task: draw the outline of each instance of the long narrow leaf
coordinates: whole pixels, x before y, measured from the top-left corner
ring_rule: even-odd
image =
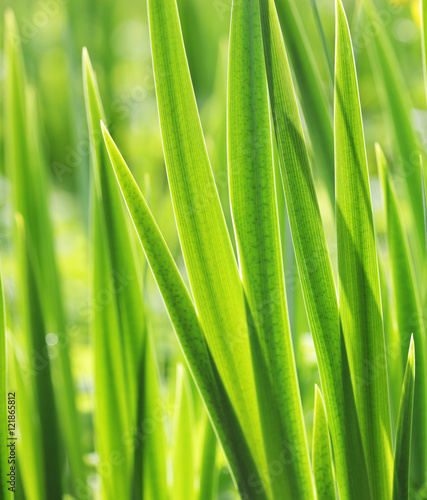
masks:
[[[425,328],[421,304],[415,279],[415,275],[401,213],[393,183],[388,171],[386,160],[379,146],[377,146],[377,159],[383,190],[387,224],[387,237],[390,256],[393,285],[394,304],[399,334],[399,344],[401,352],[401,359],[404,360],[409,347],[412,335],[417,349],[417,380],[415,384],[414,415],[413,427],[414,431],[414,437],[412,445],[413,469],[414,479],[418,486],[423,486],[427,464],[427,431],[426,427],[427,407],[425,356],[426,351]],[[402,366],[402,374],[406,366]]]
[[[404,364],[402,361],[402,357],[398,327],[396,325],[395,313],[392,301],[392,297],[390,293],[383,261],[379,260],[380,283],[381,291],[381,301],[383,313],[384,330],[386,343],[390,394],[390,400],[392,423],[392,430],[397,421],[401,390],[401,384],[403,379],[404,369]]]
[[[194,497],[194,474],[195,470],[194,443],[194,433],[195,429],[194,422],[194,408],[191,390],[183,365],[178,365],[177,373],[174,422],[173,448],[172,453],[173,481],[173,498],[177,500],[192,500]]]
[[[251,335],[254,368],[266,454],[269,462],[280,460],[284,442],[291,443],[298,452],[299,460],[286,462],[283,467],[283,473],[275,473],[271,480],[274,499],[283,496],[308,499],[314,496],[306,438],[287,311],[274,177],[272,142],[258,0],[233,3],[229,55],[228,106],[228,140],[230,196],[242,278],[253,322],[254,331]]]
[[[146,332],[145,314],[141,280],[142,272],[137,258],[134,234],[131,230],[122,197],[103,144],[100,123],[105,117],[95,75],[86,50],[83,50],[83,73],[86,107],[91,146],[91,159],[94,183],[94,224],[95,242],[93,255],[95,272],[94,305],[94,330],[96,346],[95,353],[97,400],[100,407],[109,406],[110,412],[97,412],[99,417],[97,432],[103,443],[103,460],[107,460],[117,447],[125,457],[111,475],[103,475],[111,499],[120,494],[127,496],[131,490],[133,473],[139,478],[141,471],[134,471],[134,462],[139,460],[142,449],[136,450],[136,457],[120,436],[135,428],[138,409],[147,390],[140,384],[147,379],[140,377],[144,356],[143,349]],[[109,375],[114,383],[106,392],[103,388],[103,373]],[[110,293],[108,302],[101,299],[106,293]],[[119,439],[110,433],[115,426]],[[149,383],[156,384],[155,378]]]
[[[313,466],[313,470],[318,500],[331,500],[335,499],[335,487],[332,464],[332,452],[330,444],[328,425],[322,396],[320,390],[316,384],[315,395],[314,417],[313,438],[312,458]]]
[[[357,407],[373,497],[378,500],[391,498],[391,426],[384,338],[376,247],[364,137],[357,79],[350,34],[344,10],[340,0],[338,0],[336,17],[335,104],[336,203],[340,315],[343,332],[348,351],[350,368],[355,392]]]
[[[157,367],[154,347],[150,331],[147,332],[140,364],[140,387],[143,393],[137,418],[137,427],[140,431],[134,437],[134,447],[136,448],[133,481],[133,497],[163,500],[168,500],[167,465],[166,440],[164,421],[161,417],[162,399],[159,382],[159,375]],[[151,425],[147,426],[148,421]]]
[[[319,168],[333,207],[335,198],[334,183],[334,156],[332,115],[321,79],[317,63],[308,39],[297,7],[294,0],[275,0],[285,43],[296,79],[297,85],[301,95],[301,105],[313,145],[313,158],[314,166]]]
[[[56,382],[57,389],[55,393],[60,417],[61,430],[74,481],[73,486],[75,491],[78,483],[85,481],[82,460],[81,435],[75,400],[75,390],[71,371],[69,355],[69,340],[55,255],[48,203],[49,199],[45,166],[41,146],[36,99],[35,93],[27,84],[21,48],[19,42],[20,38],[13,12],[7,11],[5,18],[5,50],[7,55],[8,75],[5,82],[5,118],[8,125],[5,136],[6,163],[12,188],[14,210],[20,213],[24,219],[27,235],[33,248],[35,264],[39,269],[39,289],[44,288],[39,298],[47,331],[56,334],[58,339],[52,358],[51,366]]]
[[[217,478],[216,464],[217,450],[217,439],[214,430],[206,413],[204,415],[202,422],[202,437],[200,450],[201,450],[199,474],[199,485],[198,500],[214,500],[216,493],[215,482]]]
[[[267,499],[262,483],[258,483],[259,474],[242,430],[228,395],[214,364],[193,304],[169,250],[139,189],[120,153],[103,125],[104,140],[115,172],[129,211],[144,250],[146,257],[161,293],[172,323],[189,366],[206,405],[228,460],[233,474],[241,493],[257,499]],[[247,483],[249,478],[256,478],[256,489]]]
[[[249,442],[255,459],[261,471],[266,467],[251,358],[246,311],[243,289],[208,157],[189,72],[180,27],[178,12],[175,0],[148,0],[152,55],[160,123],[166,165],[174,212],[182,250],[197,311],[209,348]]]
[[[10,354],[8,358],[10,365],[10,382],[16,393],[17,418],[19,422],[19,433],[17,443],[17,477],[20,477],[19,484],[21,488],[17,487],[15,498],[24,497],[33,500],[44,500],[46,496],[44,473],[45,467],[44,462],[40,459],[42,452],[41,426],[35,398],[34,384],[30,377],[31,371],[30,363],[24,352],[20,347],[15,339],[11,338],[8,344]]]
[[[26,228],[22,216],[18,215],[16,219],[17,223],[17,241],[19,269],[19,277],[18,286],[21,291],[19,303],[19,309],[23,322],[23,347],[31,370],[27,372],[28,376],[26,382],[29,398],[33,399],[35,405],[28,405],[37,413],[40,424],[40,436],[27,436],[32,440],[36,441],[31,445],[39,455],[39,459],[42,463],[44,475],[43,480],[47,498],[61,498],[63,489],[64,459],[61,448],[57,410],[55,405],[53,381],[51,368],[47,355],[47,346],[45,338],[47,334],[45,320],[41,303],[41,291],[38,286],[40,282],[38,269],[35,264],[35,250],[27,235]],[[17,397],[17,408],[21,405],[24,395]],[[24,460],[20,465],[27,467]],[[28,464],[31,469],[32,464]]]
[[[387,33],[381,21],[372,0],[364,0],[367,16],[367,22],[377,28],[368,46],[368,51],[371,55],[373,71],[379,87],[379,95],[383,97],[388,120],[390,123],[397,155],[397,174],[406,186],[407,195],[412,211],[412,218],[414,222],[419,245],[414,248],[416,257],[418,248],[424,250],[424,229],[422,195],[420,176],[419,154],[425,155],[424,149],[414,130],[410,114],[413,107],[410,95],[405,82],[402,71]],[[421,257],[421,262],[425,263],[425,259]]]
[[[100,458],[100,464],[106,464],[107,471],[100,470],[102,494],[104,498],[112,500],[120,494],[129,497],[132,466],[129,446],[123,441],[123,436],[132,428],[128,411],[126,392],[127,387],[124,368],[120,332],[120,325],[115,302],[111,299],[105,303],[97,304],[96,300],[104,290],[113,294],[114,288],[112,276],[108,271],[111,267],[105,247],[105,235],[102,230],[101,222],[102,218],[98,206],[94,203],[92,225],[93,241],[92,258],[93,266],[92,273],[94,310],[92,328],[94,351],[94,374],[95,396],[94,422],[95,432],[95,445]],[[112,470],[109,459],[115,452],[122,458]]]
[[[338,304],[332,268],[304,138],[288,61],[273,0],[260,0],[263,41],[270,101],[278,150],[281,174],[297,263],[306,309],[319,363],[319,369],[332,438],[337,467],[337,480],[341,498],[370,498],[368,479],[352,388],[348,368],[346,352],[340,332],[339,323]]]
[[[415,383],[415,347],[413,339],[411,339],[402,390],[398,421],[394,459],[393,500],[408,500],[410,490],[409,485],[411,446],[411,442],[413,423]]]

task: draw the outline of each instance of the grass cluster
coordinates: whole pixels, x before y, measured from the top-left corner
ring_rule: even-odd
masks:
[[[116,128],[120,109],[103,72],[109,69],[108,47],[96,74],[87,49],[82,50],[82,95],[90,170],[73,173],[89,249],[86,351],[77,348],[81,339],[70,326],[66,274],[60,263],[46,154],[45,110],[41,109],[37,86],[28,81],[24,56],[28,27],[20,27],[11,9],[4,14],[3,126],[5,181],[10,188],[6,294],[0,293],[0,499],[205,500],[236,498],[243,500],[403,500],[427,498],[427,344],[425,320],[427,263],[426,148],[412,114],[413,104],[384,18],[398,8],[371,0],[356,1],[352,33],[341,0],[334,2],[334,53],[315,1],[308,2],[320,44],[314,47],[295,0],[232,0],[228,41],[217,53],[227,66],[218,64],[211,102],[210,120],[200,114],[193,83],[203,90],[205,71],[193,63],[202,37],[196,0],[147,0],[149,37],[161,140],[173,220],[159,217],[159,174],[153,155],[144,184],[128,166],[113,138],[137,142],[131,123],[125,131]],[[362,45],[364,57],[370,61],[388,137],[365,137],[358,77]],[[162,347],[157,308],[166,311],[180,346],[167,361]],[[86,412],[74,365],[87,351],[94,364]],[[423,60],[427,90],[427,1],[417,2],[421,32],[419,66]],[[10,392],[16,393],[17,430],[11,434],[8,398]],[[71,167],[53,162],[51,171],[61,180]],[[304,341],[313,346],[311,369],[301,346]],[[373,171],[381,187],[381,205],[374,193]],[[17,458],[11,462],[8,441],[16,442]],[[163,305],[153,300],[153,282],[160,293]],[[17,466],[11,495],[11,466]]]

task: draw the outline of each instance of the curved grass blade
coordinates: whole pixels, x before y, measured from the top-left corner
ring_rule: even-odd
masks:
[[[324,404],[320,390],[316,384],[315,391],[314,422],[313,433],[312,462],[313,466],[313,470],[318,500],[332,500],[336,498],[335,493],[335,487],[332,463],[332,452],[330,443],[328,426]]]
[[[388,171],[386,160],[378,144],[376,149],[378,166],[382,184],[386,214],[388,247],[390,256],[393,285],[394,304],[399,334],[399,340],[402,361],[405,359],[405,354],[408,350],[412,336],[417,347],[417,380],[415,384],[414,415],[413,427],[414,431],[414,437],[412,445],[412,475],[417,487],[423,486],[427,467],[427,431],[426,427],[427,415],[427,402],[425,356],[426,350],[425,327],[420,299],[416,285],[415,274],[411,259],[408,241],[406,236],[402,217],[394,187]],[[402,374],[405,366],[402,366]]]
[[[377,500],[390,498],[392,458],[391,443],[391,426],[384,338],[376,247],[364,137],[357,79],[349,28],[341,1],[337,0],[336,7],[335,116],[336,203],[340,317],[348,354],[361,430],[373,497]]]
[[[411,447],[411,442],[413,422],[415,382],[415,348],[413,339],[411,339],[402,390],[397,429],[394,459],[393,500],[408,500],[410,488],[409,485],[410,467]]]
[[[183,365],[178,365],[177,372],[174,422],[172,458],[173,478],[172,497],[177,500],[192,500],[194,497],[194,487],[195,457],[193,456],[194,446],[194,405],[190,387]]]
[[[241,274],[253,325],[251,334],[252,354],[267,462],[279,462],[285,443],[291,443],[298,452],[298,461],[289,461],[282,466],[283,473],[274,473],[270,479],[274,498],[284,497],[309,499],[314,497],[308,451],[287,310],[274,176],[272,143],[258,0],[233,3],[230,37],[228,85],[228,141],[230,197],[236,236]]]
[[[178,12],[175,0],[148,0],[148,5],[152,54],[161,132],[169,184],[177,227],[184,259],[200,322],[211,353],[248,440],[255,460],[260,470],[265,470],[266,466],[251,357],[245,303],[243,289],[208,157],[190,76],[180,28]]]
[[[273,0],[260,0],[263,41],[269,93],[278,151],[280,169],[297,263],[308,319],[316,350],[336,461],[336,472],[340,498],[370,498],[368,478],[345,348],[339,326],[338,304],[332,268],[304,138],[288,61],[276,11]]]
[[[116,146],[104,126],[102,126],[105,143],[128,209],[144,250],[146,257],[158,286],[184,354],[219,437],[232,472],[242,496],[247,495],[252,498],[265,500],[267,497],[253,458],[242,429],[208,347],[193,304],[176,265],[153,217],[136,183]],[[255,484],[248,484],[248,478],[255,479]]]
[[[60,417],[61,433],[64,439],[66,455],[70,463],[72,478],[72,487],[76,490],[77,484],[84,482],[84,472],[82,458],[81,433],[75,399],[75,389],[71,371],[69,355],[69,341],[57,267],[48,204],[47,176],[42,152],[35,92],[27,86],[23,59],[19,42],[20,37],[12,11],[7,11],[5,18],[5,50],[7,57],[8,70],[5,85],[5,121],[8,125],[5,131],[5,149],[8,174],[12,184],[14,210],[22,215],[25,222],[26,231],[33,248],[35,264],[39,269],[39,279],[40,300],[47,332],[56,333],[58,340],[52,358],[51,365],[58,389],[55,393]]]
[[[331,202],[331,206],[335,207],[334,174],[334,155],[332,113],[323,87],[317,64],[304,28],[301,18],[294,0],[276,0],[276,6],[281,25],[285,44],[296,79],[297,85],[301,95],[301,105],[313,145],[313,161],[317,167],[317,162]]]

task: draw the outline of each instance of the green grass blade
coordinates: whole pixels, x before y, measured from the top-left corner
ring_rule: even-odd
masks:
[[[329,431],[323,399],[320,390],[316,384],[315,393],[314,420],[312,454],[313,474],[314,476],[318,500],[331,500],[335,499],[335,487],[332,463],[332,453],[329,436]]]
[[[319,72],[316,60],[307,38],[301,18],[294,0],[276,0],[276,4],[285,44],[296,79],[297,85],[301,95],[301,105],[313,146],[313,158],[314,166],[319,168],[333,208],[335,204],[334,179],[334,153],[332,116],[331,111]]]
[[[216,466],[217,448],[217,438],[207,414],[204,412],[202,423],[202,434],[200,455],[199,478],[199,483],[198,500],[214,500],[216,497],[216,484],[217,476]]]
[[[46,356],[46,342],[45,337],[47,333],[40,297],[42,292],[39,288],[40,280],[39,276],[40,272],[35,263],[35,252],[31,242],[28,238],[24,221],[21,215],[17,215],[17,241],[19,278],[18,285],[20,291],[19,304],[19,311],[23,321],[23,347],[31,368],[26,386],[34,393],[30,396],[34,401],[33,411],[37,412],[40,423],[40,436],[33,437],[38,441],[40,438],[40,446],[34,445],[38,453],[38,459],[42,462],[44,474],[43,480],[47,498],[61,498],[63,492],[64,462],[61,446],[56,406],[55,405],[52,372],[49,360]],[[21,404],[18,399],[17,406]]]
[[[145,329],[145,321],[141,280],[142,274],[136,253],[134,237],[128,226],[128,218],[114,174],[111,169],[109,159],[104,147],[100,127],[100,119],[106,121],[94,73],[86,50],[83,50],[83,72],[85,96],[88,124],[91,141],[91,158],[96,197],[94,202],[99,204],[99,209],[102,216],[101,226],[104,233],[105,242],[113,280],[115,288],[114,299],[116,303],[123,339],[122,353],[125,368],[129,394],[134,395],[129,402],[129,413],[134,416],[136,407],[138,362],[141,355]]]
[[[421,41],[423,61],[423,70],[425,90],[427,96],[427,0],[420,0],[420,10],[421,32]]]
[[[135,427],[138,410],[147,388],[140,385],[145,379],[140,377],[141,363],[143,359],[143,348],[146,331],[144,304],[142,289],[142,271],[137,258],[134,234],[131,230],[123,201],[103,143],[100,122],[105,117],[95,75],[86,50],[83,50],[83,73],[86,107],[91,146],[91,161],[93,169],[94,189],[94,207],[95,213],[93,229],[95,233],[94,260],[102,261],[102,268],[98,262],[94,262],[95,274],[94,304],[95,334],[99,350],[95,350],[96,364],[98,368],[97,389],[103,384],[103,373],[108,372],[115,385],[108,391],[100,390],[98,405],[110,407],[110,411],[101,417],[97,431],[105,435],[101,439],[105,441],[102,451],[105,460],[118,445],[125,458],[122,464],[109,476],[104,476],[106,487],[111,498],[117,498],[120,490],[124,496],[132,490],[132,476],[134,472],[134,462],[140,460],[125,443],[118,444],[116,437],[108,435],[112,432],[124,434]],[[104,295],[109,292],[110,298],[103,308],[98,305]],[[138,477],[142,471],[135,471]],[[110,402],[101,400],[111,398]],[[108,425],[104,419],[110,419]]]
[[[314,496],[307,445],[287,311],[274,177],[272,142],[258,0],[233,3],[230,37],[228,85],[228,140],[230,196],[242,278],[253,322],[251,341],[253,345],[253,359],[265,448],[268,462],[280,460],[284,442],[292,443],[299,452],[299,460],[284,464],[283,473],[275,473],[271,480],[274,499],[283,496],[308,499]],[[257,356],[262,356],[263,362],[258,364]]]
[[[396,193],[388,171],[386,160],[379,146],[377,146],[377,161],[382,183],[387,224],[387,235],[391,264],[391,272],[393,283],[394,306],[395,307],[402,361],[405,359],[405,354],[408,350],[412,335],[417,349],[417,379],[415,386],[413,433],[414,437],[412,445],[412,476],[417,487],[422,487],[426,479],[427,461],[427,431],[426,427],[427,413],[426,371],[425,364],[426,343],[425,338],[425,330],[421,302],[416,285],[415,274],[410,254],[408,242]],[[403,366],[401,374],[406,367]]]
[[[423,192],[424,214],[425,234],[425,238],[426,250],[427,252],[427,178],[426,173],[424,167],[424,163],[421,158],[421,164],[422,184]]]
[[[401,69],[390,40],[377,11],[371,0],[364,0],[367,16],[366,22],[377,27],[368,49],[372,59],[373,72],[380,90],[379,94],[384,100],[384,106],[387,112],[391,127],[397,154],[397,172],[406,185],[408,200],[412,209],[412,215],[421,252],[424,248],[424,229],[422,195],[420,180],[419,155],[423,153],[425,157],[425,152],[414,130],[411,117],[412,104],[410,95]]]
[[[383,261],[379,259],[379,266],[381,293],[381,301],[383,313],[384,330],[386,342],[387,354],[387,360],[389,383],[392,424],[392,432],[397,422],[398,412],[400,402],[401,388],[401,384],[403,379],[404,367],[402,360],[401,348],[398,328],[396,326],[394,306],[391,302],[388,281],[387,283],[386,273]]]
[[[342,3],[338,0],[336,16],[335,107],[336,202],[340,314],[343,332],[348,351],[350,368],[355,392],[357,407],[373,496],[377,500],[391,498],[391,426],[384,338],[376,247],[364,137],[357,79],[349,28]],[[374,373],[367,372],[367,364],[374,367]]]
[[[260,470],[266,466],[255,390],[243,289],[208,157],[186,58],[175,0],[149,0],[148,5],[152,53],[157,99],[165,160],[175,217],[184,259],[199,318],[210,350],[243,427]]]
[[[331,78],[331,83],[334,78],[334,67],[330,53],[326,36],[322,23],[317,4],[318,0],[311,0],[311,3],[314,15],[316,27],[322,42],[323,50]]]
[[[194,475],[195,471],[194,442],[194,405],[190,386],[183,365],[178,365],[177,373],[174,423],[172,458],[173,478],[172,497],[177,500],[192,500],[194,497]]]
[[[99,212],[99,207],[94,203],[92,229],[93,239],[92,258],[93,265],[92,272],[94,313],[91,326],[94,346],[94,378],[95,394],[94,427],[96,448],[100,458],[100,464],[106,464],[107,471],[100,470],[102,496],[107,500],[112,500],[119,495],[130,496],[130,483],[132,467],[130,448],[122,439],[123,435],[132,428],[127,404],[127,387],[123,362],[122,346],[120,332],[120,325],[116,305],[114,300],[104,301],[98,306],[97,301],[102,295],[102,291],[110,291],[115,289],[110,271],[111,267],[105,247],[105,235],[102,229],[102,216]],[[110,457],[119,452],[121,459],[118,464],[112,469],[110,463]]]
[[[16,339],[12,337],[8,343],[8,353],[10,352],[8,359],[11,377],[10,382],[16,393],[17,416],[19,423],[19,439],[17,443],[17,456],[18,460],[17,475],[20,479],[20,484],[23,491],[19,492],[19,487],[14,498],[24,497],[30,500],[46,500],[44,462],[40,459],[43,455],[43,448],[41,438],[41,430],[39,416],[35,399],[34,382],[30,376],[31,370],[27,356],[17,343]]]
[[[338,305],[332,268],[301,124],[287,56],[274,3],[270,0],[260,0],[264,50],[269,93],[281,173],[295,252],[305,305],[318,359],[320,374],[336,460],[337,481],[341,498],[369,498],[369,489],[364,456],[344,345],[340,334]]]
[[[182,349],[215,427],[241,494],[263,500],[267,498],[261,482],[249,447],[228,395],[214,363],[193,304],[175,263],[160,231],[134,179],[107,130],[103,127],[104,140],[115,172],[130,214],[144,250],[147,259],[160,291]],[[256,486],[248,484],[249,478],[256,478]]]
[[[410,488],[409,484],[411,452],[411,442],[413,422],[415,383],[415,347],[413,339],[411,339],[408,357],[402,389],[401,400],[400,404],[395,448],[394,461],[393,500],[408,500]]]
[[[69,353],[69,340],[55,255],[48,203],[49,199],[45,163],[41,149],[42,143],[35,94],[27,85],[23,59],[19,42],[20,38],[13,12],[7,11],[5,18],[6,33],[5,50],[7,55],[8,73],[5,83],[5,119],[8,124],[5,135],[5,149],[8,174],[12,184],[13,204],[14,210],[22,214],[28,235],[33,247],[35,263],[39,269],[40,284],[40,300],[47,332],[55,333],[58,338],[51,364],[57,388],[55,395],[58,405],[62,435],[64,439],[66,455],[69,461],[73,481],[72,485],[75,490],[78,481],[84,481],[82,457],[81,435],[75,399],[75,390],[71,372]]]
[[[168,499],[166,438],[164,422],[160,416],[162,405],[162,397],[154,347],[151,333],[147,331],[142,357],[140,363],[140,386],[143,392],[143,397],[141,398],[137,421],[137,429],[142,430],[133,438],[133,444],[136,449],[133,483],[133,494],[135,498],[142,498],[164,500]],[[150,422],[150,426],[146,426],[147,422]]]
[[[2,273],[0,267],[0,418],[1,422],[0,431],[0,444],[1,448],[0,455],[0,500],[11,498],[11,494],[7,489],[11,486],[7,482],[10,478],[8,475],[12,466],[16,469],[16,463],[8,463],[9,454],[8,449],[9,438],[8,431],[8,420],[7,403],[8,399],[7,382],[6,329],[5,322],[5,311],[3,285]],[[11,434],[12,438],[15,435]]]

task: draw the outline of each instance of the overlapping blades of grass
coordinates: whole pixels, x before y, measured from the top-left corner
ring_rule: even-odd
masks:
[[[425,151],[415,132],[411,117],[412,104],[410,95],[403,76],[402,71],[383,23],[372,0],[363,0],[367,16],[365,23],[375,27],[375,34],[370,37],[367,46],[368,53],[371,55],[373,72],[379,88],[379,94],[384,100],[385,108],[388,114],[387,118],[390,123],[397,155],[397,173],[406,186],[407,194],[412,211],[412,216],[415,227],[419,246],[414,248],[416,257],[420,256],[419,249],[424,250],[424,228],[422,194],[420,179],[419,154],[425,155]],[[422,256],[420,262],[424,263]]]
[[[343,6],[337,1],[335,72],[335,137],[336,203],[340,317],[348,354],[357,407],[373,497],[377,500],[390,498],[391,488],[392,450],[390,412],[388,393],[387,370],[380,294],[378,265],[363,128],[356,72],[349,29]]]
[[[99,212],[102,218],[99,222],[104,234],[106,252],[113,283],[113,300],[116,304],[122,338],[122,354],[126,380],[129,385],[128,390],[133,396],[129,402],[129,413],[134,415],[136,406],[137,386],[137,378],[136,374],[141,357],[142,348],[146,328],[142,288],[142,272],[137,257],[134,236],[129,227],[126,212],[114,174],[111,170],[108,155],[105,150],[100,129],[100,120],[106,120],[94,73],[86,50],[83,50],[83,72],[86,108],[88,124],[91,141],[91,159],[93,170],[95,204],[99,205]]]
[[[404,379],[403,383],[396,436],[396,440],[394,458],[393,499],[394,500],[408,500],[410,489],[409,484],[412,428],[414,406],[415,376],[415,348],[413,339],[411,339]]]
[[[368,478],[349,373],[345,348],[340,334],[338,304],[332,268],[304,138],[289,66],[275,6],[273,0],[260,0],[263,40],[268,86],[282,178],[296,258],[309,322],[315,345],[336,461],[337,480],[341,498],[370,498]]]
[[[426,350],[425,327],[420,299],[415,279],[415,275],[401,213],[396,194],[384,155],[377,145],[377,160],[383,189],[387,226],[387,235],[391,266],[391,272],[393,283],[394,309],[395,307],[399,336],[399,343],[402,361],[406,358],[412,335],[417,349],[417,380],[415,384],[414,412],[412,454],[412,475],[416,486],[420,488],[424,484],[427,467],[427,431],[426,427],[427,411],[425,356]],[[401,374],[405,367],[403,365]]]
[[[101,475],[101,489],[103,497],[110,500],[116,498],[119,493],[125,498],[129,498],[131,473],[133,465],[131,451],[122,438],[132,428],[127,400],[132,397],[136,399],[135,394],[127,396],[125,372],[123,362],[123,346],[121,340],[120,324],[115,302],[111,299],[96,306],[96,298],[102,296],[102,291],[114,291],[113,279],[109,270],[111,266],[105,247],[105,234],[101,227],[102,216],[99,211],[99,206],[94,202],[92,225],[92,240],[93,244],[92,255],[93,268],[92,273],[94,311],[92,325],[94,352],[94,369],[95,399],[94,418],[95,446],[100,458],[100,463],[110,464],[110,458],[116,452],[121,458],[115,468]]]
[[[160,291],[182,349],[214,425],[235,479],[242,495],[250,495],[249,498],[264,500],[268,497],[261,484],[257,484],[256,489],[248,484],[248,479],[260,477],[242,429],[208,347],[193,304],[175,263],[154,219],[134,179],[116,146],[104,126],[103,128],[104,139],[115,172],[129,211],[144,250],[147,259]]]
[[[23,217],[19,214],[16,218],[17,222],[16,241],[18,256],[18,266],[19,311],[22,318],[22,335],[19,340],[22,346],[28,370],[23,378],[23,382],[26,387],[22,394],[18,394],[16,405],[18,409],[24,403],[22,399],[26,398],[33,403],[28,405],[29,409],[36,413],[35,419],[40,421],[37,435],[28,434],[27,437],[34,443],[30,444],[41,462],[42,480],[46,498],[61,498],[63,490],[63,478],[65,462],[61,447],[58,417],[54,397],[52,370],[47,358],[47,347],[45,339],[47,332],[41,301],[41,295],[39,271],[35,264],[35,253],[32,242],[27,233]],[[22,452],[19,457],[19,467],[33,469],[33,464],[25,462],[25,446],[21,447]],[[33,488],[34,483],[26,483],[27,488]],[[31,491],[24,490],[26,495],[31,496]]]
[[[312,458],[313,470],[318,500],[331,500],[335,499],[335,487],[332,463],[332,452],[330,444],[328,424],[323,399],[320,390],[316,384],[315,393],[314,420],[313,429],[313,435]]]
[[[93,168],[94,190],[93,208],[94,212],[94,300],[93,304],[94,320],[97,412],[97,433],[102,456],[105,461],[117,450],[123,454],[123,459],[112,475],[104,475],[105,495],[112,499],[122,494],[126,499],[132,491],[137,496],[143,493],[136,490],[138,483],[141,490],[154,488],[157,498],[161,498],[164,493],[160,478],[162,467],[158,471],[159,477],[150,474],[142,485],[138,480],[147,461],[149,452],[153,456],[165,456],[165,443],[161,436],[161,423],[157,429],[159,440],[156,447],[156,438],[150,439],[150,451],[143,443],[130,448],[131,439],[123,439],[138,427],[153,409],[151,405],[156,404],[156,387],[159,381],[155,370],[149,370],[151,362],[147,355],[152,351],[146,343],[146,324],[142,286],[142,272],[136,251],[136,238],[130,227],[124,203],[102,139],[100,120],[105,118],[95,76],[86,51],[83,52],[83,71],[86,106],[91,145],[91,160]],[[105,386],[105,377],[112,383]],[[108,293],[108,300],[102,299]],[[152,398],[147,399],[150,390]]]
[[[248,440],[255,459],[260,469],[264,469],[265,463],[249,341],[244,293],[208,157],[186,58],[175,0],[148,0],[152,53],[158,106],[165,160],[175,217],[185,263],[199,318],[209,348]]]
[[[301,104],[314,150],[313,161],[319,164],[319,169],[328,192],[331,205],[335,206],[334,175],[334,156],[332,115],[324,88],[322,84],[316,60],[307,38],[301,18],[294,0],[276,0],[276,4],[285,44],[296,79],[297,85],[301,95]]]
[[[251,339],[253,360],[264,440],[268,462],[279,461],[283,448],[283,442],[290,442],[299,452],[299,460],[285,463],[282,473],[273,475],[272,486],[274,498],[285,497],[310,499],[314,496],[307,445],[287,311],[275,187],[271,130],[258,0],[233,3],[229,53],[228,102],[228,152],[230,195],[242,279],[248,302],[248,317],[252,324]]]
[[[8,125],[5,132],[5,143],[6,163],[12,188],[14,210],[22,215],[26,235],[24,239],[31,247],[33,263],[23,264],[30,274],[32,267],[37,268],[37,275],[25,278],[22,285],[27,283],[32,292],[24,299],[39,305],[41,311],[36,311],[37,305],[28,304],[29,309],[41,320],[42,314],[43,328],[37,329],[36,324],[27,326],[37,338],[33,341],[39,346],[41,359],[50,364],[56,381],[56,398],[59,410],[61,429],[65,444],[66,453],[74,479],[82,481],[83,475],[82,456],[77,412],[75,402],[75,395],[69,359],[69,343],[54,252],[53,239],[49,215],[46,173],[42,155],[35,94],[27,85],[18,29],[12,11],[7,11],[5,19],[5,51],[7,58],[7,76],[4,89],[5,95],[5,120]],[[52,360],[46,360],[46,344],[43,336],[50,332],[57,334],[58,340]],[[63,462],[52,452],[53,469],[47,477],[49,482],[60,484],[60,475],[53,473]],[[43,377],[36,377],[38,384]],[[51,387],[51,382],[46,379],[46,383]],[[43,394],[43,387],[38,388]],[[31,281],[37,279],[37,284]]]

